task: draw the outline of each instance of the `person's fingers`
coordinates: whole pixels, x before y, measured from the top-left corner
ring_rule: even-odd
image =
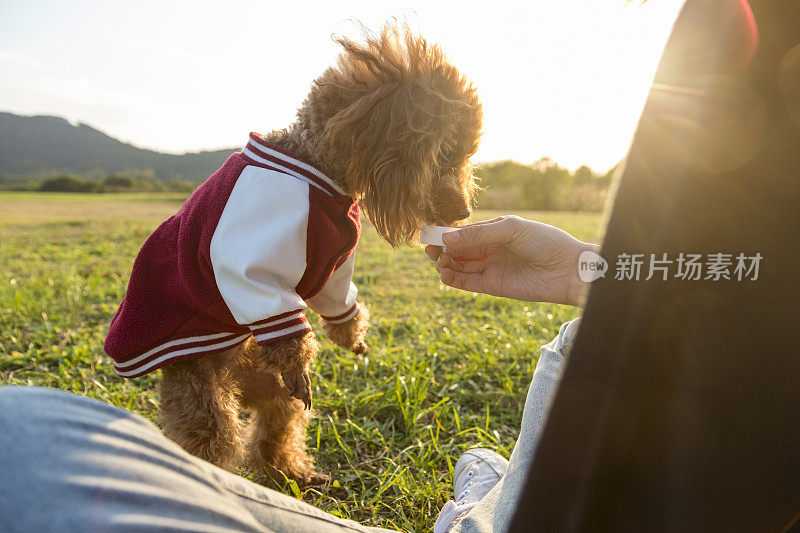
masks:
[[[433,245],[428,245],[424,248],[426,253],[431,260],[436,261],[442,252],[442,247]]]
[[[437,261],[440,256],[444,254],[447,254],[461,261],[470,261],[479,260],[484,258],[483,252],[479,250],[458,251],[445,249],[442,247],[434,245],[427,245],[425,248],[426,255],[433,261]]]
[[[441,272],[442,268],[453,268],[453,264],[459,264],[448,254],[443,252],[436,261],[436,265],[437,271]]]
[[[507,217],[496,217],[494,218],[475,222],[461,226],[463,227],[461,228],[466,227],[489,224],[490,223],[497,222],[506,218]]]
[[[441,271],[441,269],[446,268],[459,272],[472,273],[477,273],[485,271],[486,264],[481,261],[473,261],[459,262],[450,255],[446,253],[442,253],[436,261],[437,271]]]
[[[482,279],[479,273],[471,273],[457,272],[449,268],[443,268],[440,272],[440,280],[446,285],[466,291],[479,292],[484,292],[482,289]]]
[[[511,229],[509,224],[505,218],[480,224],[469,225],[454,231],[448,232],[443,234],[443,239],[448,250],[457,250],[461,251],[478,249],[479,250],[485,249],[487,245],[500,245],[508,243],[511,239]]]
[[[455,261],[462,262],[479,261],[485,259],[487,254],[486,246],[477,248],[464,250],[458,250],[447,248],[446,253],[452,257]]]

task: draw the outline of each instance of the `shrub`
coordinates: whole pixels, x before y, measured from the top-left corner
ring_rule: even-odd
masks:
[[[98,189],[97,184],[84,180],[77,176],[73,175],[60,175],[46,180],[41,183],[39,190],[43,191],[62,192],[92,192]]]
[[[103,181],[103,191],[124,190],[129,190],[133,188],[134,184],[133,178],[124,175],[116,174],[112,174]]]

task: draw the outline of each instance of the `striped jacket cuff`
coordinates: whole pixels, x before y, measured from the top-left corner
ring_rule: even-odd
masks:
[[[256,322],[249,325],[255,341],[260,345],[266,345],[283,340],[301,336],[311,331],[311,327],[308,322],[302,309],[298,309]]]
[[[169,340],[128,360],[120,362],[114,361],[115,372],[120,376],[130,378],[139,377],[165,365],[171,363],[205,354],[213,353],[230,348],[246,340],[250,336],[246,334],[232,333],[218,333],[214,334],[196,335]]]
[[[357,302],[345,312],[339,315],[335,316],[327,316],[321,315],[321,318],[327,322],[333,324],[339,324],[344,323],[352,319],[357,316],[360,310],[358,303]]]

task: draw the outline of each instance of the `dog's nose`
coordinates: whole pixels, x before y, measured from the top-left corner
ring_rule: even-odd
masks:
[[[470,209],[465,209],[457,214],[455,220],[457,221],[466,219],[470,217],[471,213]]]

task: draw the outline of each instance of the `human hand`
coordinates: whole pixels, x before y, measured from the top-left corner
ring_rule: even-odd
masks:
[[[543,223],[527,220],[517,216],[505,216],[459,228],[444,235],[445,251],[440,246],[426,246],[426,253],[434,261],[443,283],[459,289],[528,301],[549,302],[581,306],[586,284],[580,280],[578,273],[578,260],[581,253],[586,250],[599,251],[597,246],[580,241],[564,231]]]

